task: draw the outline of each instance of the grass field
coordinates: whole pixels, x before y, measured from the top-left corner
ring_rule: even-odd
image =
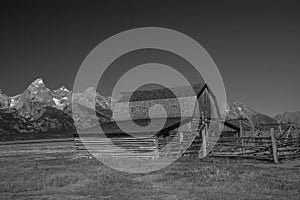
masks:
[[[239,161],[219,159],[212,159],[200,160],[197,158],[185,157],[177,161],[171,165],[159,171],[146,174],[130,174],[116,171],[105,166],[96,160],[83,158],[81,159],[62,159],[31,161],[26,162],[24,158],[20,161],[19,157],[10,157],[2,157],[0,161],[0,199],[93,199],[163,199],[167,200],[184,199],[299,199],[300,195],[300,168],[257,167],[243,164],[244,161]]]

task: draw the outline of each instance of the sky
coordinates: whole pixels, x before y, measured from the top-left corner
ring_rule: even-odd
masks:
[[[228,98],[237,100],[260,112],[273,116],[278,113],[300,110],[300,18],[300,3],[277,1],[242,1],[196,1],[187,3],[183,1],[179,4],[172,1],[125,1],[121,2],[113,1],[62,1],[8,1],[0,3],[0,88],[3,93],[12,96],[22,92],[34,79],[42,77],[46,85],[51,89],[55,89],[63,85],[72,89],[77,72],[81,64],[90,51],[103,41],[111,36],[123,31],[140,27],[163,27],[179,31],[191,37],[201,44],[208,52],[218,67],[223,78]],[[118,68],[106,76],[106,85],[101,93],[106,94],[105,90],[111,86],[115,77],[114,73],[121,71],[122,62]]]

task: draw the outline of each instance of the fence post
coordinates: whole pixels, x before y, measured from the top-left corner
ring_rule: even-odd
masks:
[[[154,138],[155,152],[155,158],[158,159],[159,157],[159,140],[158,142],[159,139],[156,135]]]
[[[179,139],[180,151],[180,155],[184,154],[183,153],[183,138],[184,136],[182,131],[180,131],[179,135]]]
[[[255,127],[253,122],[251,122],[252,133],[252,137],[255,137],[256,133],[255,135]]]
[[[277,152],[276,139],[274,133],[274,128],[271,128],[271,134],[272,146],[272,150],[274,159],[274,163],[277,164],[278,164],[278,156]]]
[[[243,127],[242,120],[243,119],[239,118],[239,122],[240,134],[239,132],[241,138],[242,136],[243,138]]]
[[[202,129],[202,147],[203,157],[206,157],[207,153],[207,125],[206,121],[204,122],[205,124],[204,132]]]

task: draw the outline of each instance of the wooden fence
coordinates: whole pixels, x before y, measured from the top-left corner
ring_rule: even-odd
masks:
[[[187,124],[183,127],[171,131],[166,135],[162,135],[143,138],[125,137],[117,137],[108,139],[99,137],[88,136],[76,139],[75,143],[78,157],[87,156],[103,156],[126,157],[161,158],[197,155],[200,157],[210,156],[211,157],[245,158],[252,159],[265,160],[277,163],[284,159],[290,159],[300,157],[300,140],[299,133],[292,136],[294,137],[286,137],[275,133],[273,127],[269,132],[260,137],[256,136],[229,137],[225,134],[220,136],[218,133],[219,130],[218,123],[210,123],[210,129],[208,129],[207,123],[203,123],[198,127],[193,126],[193,124]]]
[[[91,135],[90,136],[86,135],[86,136],[80,138],[76,138],[75,141],[76,153],[76,157],[94,157],[98,158],[103,157],[125,157],[148,158],[157,158],[158,154],[156,146],[156,139],[153,137],[144,138],[124,137],[120,137],[108,138],[99,136],[95,136]]]
[[[244,158],[248,158],[264,160],[272,161],[277,164],[280,160],[286,159],[290,159],[300,157],[300,137],[288,138],[276,138],[274,134],[274,130],[271,128],[269,137],[221,137],[216,144],[213,149],[209,156],[214,157],[221,157]]]

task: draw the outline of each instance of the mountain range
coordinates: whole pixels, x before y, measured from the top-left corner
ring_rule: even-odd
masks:
[[[236,100],[230,100],[232,101],[228,101],[227,106],[226,113],[226,117],[229,119],[233,119],[242,118],[247,120],[257,126],[259,124],[270,124],[277,123],[277,120],[267,115],[254,110],[246,105]]]
[[[0,91],[0,129],[12,133],[45,133],[74,132],[76,127],[84,130],[95,126],[99,123],[105,123],[111,121],[112,117],[112,107],[114,100],[110,97],[101,96],[94,88],[88,88],[84,91],[80,93],[74,93],[63,86],[55,90],[51,90],[45,86],[43,79],[39,78],[32,82],[23,93],[10,97],[4,94]],[[254,124],[265,123],[272,123],[277,122],[277,120],[283,121],[290,120],[299,122],[300,116],[300,112],[294,114],[286,113],[278,115],[273,118],[258,112],[235,100],[228,102],[227,111],[227,118],[235,118],[242,117],[247,119]],[[74,115],[73,116],[72,109],[73,108]]]
[[[291,123],[295,123],[297,127],[300,127],[300,111],[295,111],[297,112],[285,112],[281,114],[276,115],[274,118],[275,119],[281,122]]]
[[[110,108],[110,98],[103,97],[92,88],[87,88],[83,93],[73,93],[63,86],[58,89],[52,91],[46,87],[42,79],[40,78],[31,83],[23,93],[9,98],[7,95],[0,93],[0,129],[13,133],[30,133],[53,132],[73,132],[75,128],[74,124],[83,129],[85,129],[97,125],[99,117],[101,123],[109,120]],[[97,115],[97,119],[93,119],[91,113],[96,111]],[[76,113],[75,117],[72,116],[72,106]],[[96,109],[91,106],[95,105]]]

